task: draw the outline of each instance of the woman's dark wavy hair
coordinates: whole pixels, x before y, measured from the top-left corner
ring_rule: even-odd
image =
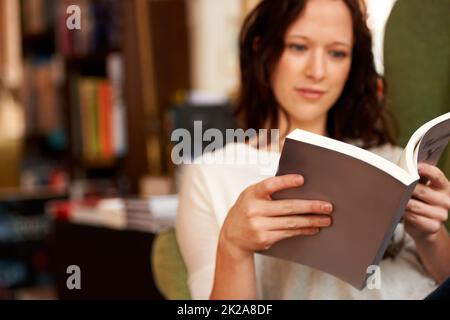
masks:
[[[278,110],[279,106],[271,87],[271,73],[281,56],[285,47],[284,40],[285,34],[288,28],[302,12],[308,0],[262,0],[252,12],[245,19],[240,35],[240,55],[241,89],[238,97],[235,115],[241,127],[245,129],[254,128],[276,128],[278,124]],[[380,145],[387,142],[394,143],[393,132],[395,125],[393,119],[386,109],[384,100],[379,93],[381,77],[376,73],[372,51],[372,41],[370,32],[365,22],[366,16],[360,0],[339,0],[344,2],[349,9],[353,22],[354,45],[352,55],[352,63],[348,79],[341,95],[328,113],[327,130],[330,137],[340,140],[359,140],[363,148],[368,148]]]

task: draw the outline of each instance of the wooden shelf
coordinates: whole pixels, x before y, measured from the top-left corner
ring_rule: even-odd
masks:
[[[22,188],[0,188],[0,201],[5,201],[26,200],[36,200],[50,198],[64,198],[68,196],[66,192],[59,192],[54,190],[49,187],[42,187],[35,189],[31,190],[27,190]]]
[[[56,43],[54,36],[54,29],[49,29],[40,33],[30,34],[22,34],[22,41],[23,51],[25,56],[30,55],[40,55],[42,54],[49,55],[55,52]]]
[[[67,63],[79,63],[92,62],[105,61],[110,54],[118,53],[122,53],[120,48],[111,48],[104,50],[100,51],[86,54],[81,54],[65,55],[64,58],[65,59]]]
[[[85,167],[92,168],[109,168],[117,166],[120,162],[120,158],[88,158],[86,159],[82,159],[81,162]]]

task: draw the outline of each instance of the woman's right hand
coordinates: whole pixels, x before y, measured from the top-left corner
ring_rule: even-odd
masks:
[[[242,192],[233,206],[228,213],[221,230],[220,243],[233,251],[233,255],[239,254],[240,256],[252,254],[256,251],[267,249],[280,240],[296,236],[309,236],[317,234],[321,228],[331,226],[331,220],[332,204],[324,201],[295,199],[285,200],[272,200],[271,194],[284,189],[299,187],[304,184],[304,177],[294,174],[271,177],[249,187]]]

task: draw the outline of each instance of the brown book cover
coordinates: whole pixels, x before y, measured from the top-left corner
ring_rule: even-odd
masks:
[[[405,208],[420,177],[417,172],[417,160],[436,164],[450,137],[450,112],[426,123],[412,136],[402,156],[404,166],[399,166],[377,155],[349,144],[301,130],[296,129],[287,136],[280,159],[277,176],[294,173],[303,175],[305,182],[301,187],[283,190],[272,195],[273,199],[293,199],[324,200],[332,203],[334,209],[332,215],[333,223],[331,227],[322,229],[317,235],[305,237],[300,236],[283,240],[275,244],[271,248],[260,253],[303,264],[331,274],[345,281],[360,290],[365,288],[368,276],[374,271],[368,267],[379,264],[391,240],[396,227],[405,212]],[[417,158],[420,154],[428,154],[427,159]]]

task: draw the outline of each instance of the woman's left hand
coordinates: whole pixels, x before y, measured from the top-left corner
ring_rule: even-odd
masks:
[[[429,181],[425,184],[418,183],[413,193],[413,198],[408,201],[404,218],[405,220],[405,228],[415,241],[432,241],[436,238],[444,223],[448,218],[448,212],[450,209],[450,182],[439,168],[428,164],[423,163],[419,165],[419,175]]]

